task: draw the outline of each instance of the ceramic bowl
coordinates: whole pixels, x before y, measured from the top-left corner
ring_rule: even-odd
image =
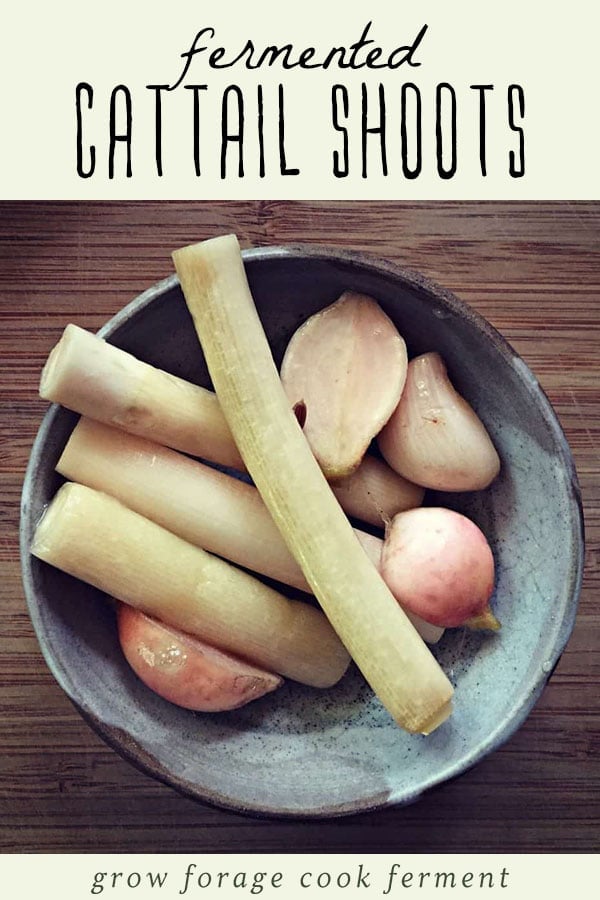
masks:
[[[455,686],[455,709],[451,719],[429,737],[410,736],[397,727],[353,668],[336,688],[324,692],[287,682],[283,689],[234,712],[206,715],[180,710],[150,692],[130,670],[119,649],[113,612],[102,593],[30,557],[29,548],[35,524],[61,482],[53,469],[77,417],[60,407],[49,408],[35,441],[23,491],[21,539],[25,591],[32,621],[49,668],[82,715],[117,751],[155,777],[196,799],[239,811],[266,815],[318,817],[339,815],[412,802],[430,788],[465,771],[503,743],[522,724],[545,686],[573,628],[582,569],[583,537],[580,497],[571,454],[554,412],[531,372],[503,338],[482,318],[452,294],[415,273],[364,255],[310,246],[290,246],[248,250],[243,254],[251,287],[277,363],[297,325],[349,288],[374,296],[405,337],[411,355],[435,349],[445,357],[452,380],[486,423],[502,460],[502,473],[492,487],[481,493],[432,497],[467,514],[481,526],[491,543],[497,566],[497,584],[492,604],[504,627],[498,635],[467,634],[463,629],[448,630],[434,652]],[[100,335],[148,362],[200,384],[211,384],[177,280],[173,276],[149,289],[107,323]]]

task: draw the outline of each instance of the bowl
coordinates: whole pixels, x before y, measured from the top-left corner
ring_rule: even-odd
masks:
[[[149,691],[126,664],[119,647],[113,610],[100,592],[32,558],[29,549],[35,524],[62,481],[53,469],[78,416],[55,405],[47,412],[35,441],[23,488],[21,542],[24,585],[30,615],[46,661],[58,682],[91,726],[118,752],[150,774],[197,800],[246,813],[278,816],[327,817],[413,802],[425,791],[465,771],[505,742],[524,721],[548,681],[573,628],[582,573],[583,527],[579,489],[569,448],[551,405],[527,366],[493,327],[451,293],[418,274],[365,255],[313,246],[296,245],[245,250],[244,261],[256,304],[278,364],[295,327],[349,288],[374,296],[405,337],[410,356],[434,349],[443,355],[454,384],[476,409],[492,436],[502,461],[501,475],[489,489],[478,493],[429,497],[473,517],[486,534],[496,557],[497,582],[492,604],[504,627],[497,635],[448,630],[434,651],[455,687],[455,710],[450,720],[428,737],[410,735],[397,728],[354,667],[335,688],[322,692],[293,683],[235,712],[202,715],[177,708]],[[154,365],[209,388],[210,380],[177,279],[174,275],[145,291],[100,329],[104,338]]]

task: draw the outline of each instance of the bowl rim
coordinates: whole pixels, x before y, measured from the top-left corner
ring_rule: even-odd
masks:
[[[574,554],[565,591],[558,614],[560,618],[557,634],[546,664],[534,673],[515,703],[508,707],[502,721],[485,739],[458,760],[425,779],[419,790],[391,791],[386,795],[301,810],[266,806],[260,803],[245,804],[172,774],[125,732],[98,719],[82,700],[68,673],[55,658],[47,641],[40,641],[43,627],[33,584],[27,522],[28,502],[43,446],[61,407],[53,403],[43,416],[31,450],[22,488],[20,523],[20,550],[22,578],[28,611],[45,661],[55,679],[83,718],[104,741],[136,767],[187,797],[215,807],[255,817],[311,820],[337,817],[411,804],[429,790],[466,772],[490,753],[502,746],[522,725],[536,703],[555,669],[574,628],[583,576],[585,545],[585,531],[582,500],[574,460],[560,421],[547,395],[525,362],[499,331],[477,311],[451,291],[415,270],[365,252],[319,244],[291,243],[243,249],[242,254],[245,265],[265,260],[308,259],[358,268],[402,282],[411,290],[423,293],[461,317],[467,317],[505,360],[518,368],[521,382],[539,410],[559,452],[561,465],[566,473],[567,500],[571,514]],[[109,319],[97,332],[100,337],[109,338],[133,316],[139,314],[157,298],[179,285],[178,275],[172,274],[147,288]]]

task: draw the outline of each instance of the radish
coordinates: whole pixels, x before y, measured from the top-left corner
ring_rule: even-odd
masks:
[[[283,679],[279,676],[249,664],[198,639],[148,616],[140,611],[120,602],[117,612],[119,640],[126,659],[139,678],[151,689],[165,699],[179,706],[196,711],[213,712],[235,709],[276,689],[283,684]]]
[[[481,530],[467,517],[448,509],[433,507],[422,507],[397,514],[388,527],[381,557],[381,572],[398,601],[407,609],[427,621],[440,626],[453,627],[465,624],[473,628],[497,630],[501,625],[491,611],[489,602],[494,586],[494,561],[491,549]]]
[[[294,334],[285,352],[280,375],[287,397],[296,411],[307,441],[327,478],[333,480],[349,475],[357,469],[371,441],[387,421],[398,404],[406,376],[407,364],[406,346],[395,326],[375,300],[365,295],[347,291],[334,303],[309,318]]]

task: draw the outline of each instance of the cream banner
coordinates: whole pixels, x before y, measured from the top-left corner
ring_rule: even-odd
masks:
[[[130,0],[20,2],[4,20],[0,61],[3,129],[0,145],[0,198],[5,199],[473,199],[600,199],[597,153],[598,4],[579,0],[557,5],[508,0],[496,4],[462,0],[417,3],[304,0],[296,5],[262,0],[249,3],[227,0],[214,4],[173,0],[160,4]]]
[[[574,894],[582,900],[597,896],[598,862],[596,857],[568,855],[372,855],[264,855],[260,854],[188,855],[38,855],[34,866],[26,864],[27,857],[14,856],[3,859],[3,887],[14,889],[16,896],[78,900],[91,896],[100,896],[105,900],[166,900],[193,899],[234,900],[256,896],[269,900],[280,898],[287,900],[346,900],[352,898],[399,900],[443,900],[447,898],[522,900],[538,897],[553,900]]]

